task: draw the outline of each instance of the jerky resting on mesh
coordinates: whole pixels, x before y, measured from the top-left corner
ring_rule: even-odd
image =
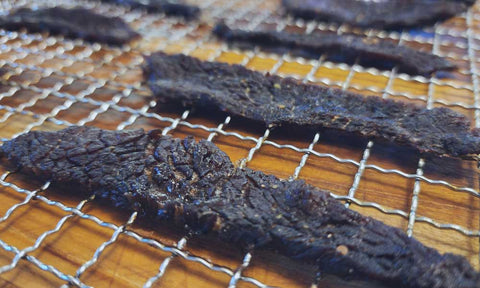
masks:
[[[400,230],[348,209],[340,202],[329,196],[328,192],[306,184],[303,180],[287,181],[247,168],[236,168],[225,153],[209,141],[195,142],[193,138],[177,139],[162,135],[157,129],[145,134],[144,130],[109,131],[91,127],[71,127],[57,132],[45,132],[33,131],[6,142],[0,149],[0,153],[23,173],[32,174],[44,180],[50,180],[54,183],[68,183],[109,201],[113,205],[127,211],[137,211],[142,218],[153,223],[168,222],[198,233],[207,233],[222,240],[244,247],[253,247],[257,249],[273,249],[291,258],[317,265],[321,271],[349,279],[364,280],[383,283],[388,287],[417,288],[474,288],[480,286],[480,276],[464,258],[451,254],[439,254],[436,250],[426,247]]]
[[[414,27],[433,24],[438,21],[444,20],[466,11],[476,0],[396,0],[374,1],[340,0],[282,0],[282,5],[288,13],[296,17],[324,21],[342,23],[347,23],[356,26],[390,29]]]
[[[348,35],[329,34],[319,35],[305,35],[282,32],[270,31],[248,31],[236,29],[232,29],[220,21],[212,31],[218,37],[231,44],[235,44],[241,48],[251,49],[255,47],[261,47],[270,51],[281,53],[290,52],[293,54],[309,58],[317,59],[323,54],[339,56],[348,61],[353,61],[358,57],[362,61],[362,65],[376,67],[381,69],[385,67],[389,64],[388,67],[398,66],[401,72],[409,73],[415,75],[423,75],[427,76],[439,70],[450,70],[456,67],[453,64],[442,58],[432,54],[415,50],[405,46],[399,46],[385,40],[375,39],[370,39],[363,37]]]
[[[18,30],[25,28],[31,32],[48,32],[54,35],[62,35],[72,38],[80,38],[89,41],[94,41],[116,45],[121,45],[129,42],[140,35],[131,29],[121,18],[115,17],[108,17],[97,14],[89,10],[82,8],[67,9],[59,7],[53,8],[43,8],[36,10],[32,10],[28,8],[22,8],[15,11],[8,15],[0,17],[0,28],[8,30]]]
[[[158,52],[146,57],[146,64],[144,68],[145,78],[155,97],[162,102],[179,103],[187,107],[197,107],[201,109],[214,109],[224,111],[230,114],[261,122],[269,126],[276,126],[280,125],[318,129],[322,128],[349,133],[383,141],[411,147],[423,153],[475,159],[480,151],[480,130],[470,128],[470,122],[466,117],[447,108],[435,108],[430,110],[411,104],[387,100],[372,96],[368,97],[335,89],[314,85],[302,84],[291,78],[283,78],[272,75],[264,75],[241,66],[215,62],[206,62],[181,54],[171,55]]]
[[[102,2],[117,4],[127,6],[135,9],[136,8],[146,9],[147,12],[152,13],[164,13],[168,16],[178,16],[183,17],[188,20],[190,20],[198,17],[200,13],[199,7],[183,3],[183,1],[159,0],[99,0]]]

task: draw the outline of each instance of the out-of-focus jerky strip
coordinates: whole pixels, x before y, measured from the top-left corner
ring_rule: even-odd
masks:
[[[194,19],[198,17],[200,13],[200,8],[196,6],[183,3],[182,1],[160,0],[99,0],[104,2],[117,4],[127,6],[135,9],[136,8],[146,9],[149,13],[164,13],[168,16],[177,16],[182,17],[188,20]]]
[[[395,45],[385,40],[371,39],[350,35],[327,34],[321,35],[305,35],[282,32],[270,31],[247,31],[236,29],[231,29],[221,21],[214,27],[213,34],[229,43],[234,44],[242,48],[248,48],[261,47],[276,52],[290,52],[293,54],[315,59],[320,57],[323,53],[339,56],[347,60],[353,60],[358,57],[372,67],[383,68],[387,62],[392,66],[397,66],[401,72],[409,73],[415,75],[423,75],[427,76],[439,70],[449,70],[455,68],[453,64],[443,58],[437,56],[430,53],[418,51],[408,47]]]
[[[80,38],[88,41],[92,41],[117,45],[126,44],[140,35],[131,29],[129,25],[120,18],[116,17],[109,17],[97,14],[89,10],[82,8],[67,9],[58,7],[52,8],[41,8],[37,10],[32,10],[28,8],[22,8],[15,11],[8,15],[0,17],[0,28],[8,30],[19,30],[25,27],[28,31],[35,32],[48,32],[54,35],[62,35],[72,38]]]
[[[415,27],[434,24],[435,22],[444,20],[466,11],[476,0],[396,0],[374,1],[352,0],[282,0],[282,4],[288,13],[296,17],[308,19],[315,19],[323,21],[342,23],[347,23],[355,26],[366,27],[372,27],[384,29],[391,29]]]

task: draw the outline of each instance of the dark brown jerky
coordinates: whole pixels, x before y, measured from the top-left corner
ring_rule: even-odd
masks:
[[[225,111],[230,114],[265,123],[269,127],[282,125],[317,129],[325,128],[412,147],[420,152],[473,159],[480,153],[480,130],[470,128],[470,122],[466,117],[447,108],[436,108],[429,110],[412,104],[383,99],[372,96],[368,97],[335,89],[314,85],[301,84],[291,78],[283,78],[272,75],[264,75],[241,66],[214,62],[206,62],[184,55],[169,55],[159,52],[146,57],[145,77],[155,97],[161,102],[179,103],[185,106]]]
[[[415,50],[404,46],[395,45],[388,41],[376,39],[371,39],[350,35],[327,34],[321,35],[303,35],[272,31],[247,31],[235,29],[233,30],[220,21],[212,31],[218,37],[230,43],[239,45],[242,48],[248,48],[261,47],[277,53],[291,52],[292,54],[299,55],[310,58],[319,58],[322,54],[326,53],[331,55],[340,56],[347,61],[356,59],[358,56],[362,63],[379,68],[384,68],[386,63],[397,65],[400,71],[413,74],[426,76],[440,70],[449,70],[455,68],[453,64],[442,58],[432,54]]]
[[[402,231],[348,209],[341,203],[330,197],[328,193],[307,184],[303,180],[287,181],[246,168],[235,168],[227,155],[210,142],[204,141],[197,143],[191,137],[182,140],[164,136],[156,130],[144,134],[143,130],[127,131],[108,131],[90,127],[71,127],[57,132],[29,132],[3,144],[0,150],[21,171],[55,183],[67,183],[79,187],[127,211],[138,211],[139,215],[152,223],[165,222],[188,228],[189,231],[207,233],[229,243],[257,249],[274,249],[291,258],[317,265],[322,272],[336,275],[346,279],[356,279],[383,283],[388,287],[421,288],[473,288],[480,286],[480,276],[464,258],[451,254],[442,255],[412,238],[407,237]]]
[[[282,4],[288,13],[296,17],[308,19],[314,19],[331,22],[346,23],[356,26],[365,27],[371,27],[387,29],[392,29],[423,26],[447,19],[467,10],[469,6],[473,4],[476,0],[397,0],[375,1],[337,0],[282,0]]]
[[[188,20],[197,18],[200,13],[199,7],[191,5],[186,4],[181,1],[163,0],[99,0],[103,2],[113,3],[121,5],[128,6],[132,8],[141,8],[146,10],[151,13],[164,13],[169,16],[178,16],[183,17]]]
[[[140,35],[132,30],[121,18],[115,17],[109,17],[97,14],[89,10],[82,8],[67,9],[59,7],[53,8],[46,8],[35,10],[24,8],[19,9],[8,15],[0,17],[0,28],[8,30],[18,30],[25,28],[32,32],[48,32],[55,35],[63,35],[72,38],[80,38],[85,40],[111,44],[114,45],[121,45],[129,42]]]

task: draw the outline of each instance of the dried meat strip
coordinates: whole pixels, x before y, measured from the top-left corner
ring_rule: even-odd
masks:
[[[293,16],[308,19],[314,19],[324,21],[342,23],[347,23],[355,26],[388,29],[415,27],[433,24],[438,21],[444,20],[466,11],[476,0],[396,0],[374,1],[334,0],[282,0],[282,4],[286,11]]]
[[[183,3],[182,1],[160,0],[99,0],[104,2],[117,4],[127,6],[135,9],[136,8],[146,9],[149,13],[164,13],[169,16],[177,16],[182,17],[188,20],[197,18],[200,14],[200,8],[196,6]]]
[[[473,288],[480,286],[480,275],[464,258],[451,254],[439,254],[436,250],[426,247],[400,230],[346,208],[343,204],[329,196],[328,192],[306,184],[303,180],[287,181],[247,168],[236,168],[225,153],[209,141],[195,142],[194,138],[178,139],[163,135],[156,129],[147,134],[142,130],[120,131],[107,131],[92,127],[71,127],[57,132],[30,132],[4,143],[0,151],[14,165],[24,173],[31,174],[54,183],[67,183],[81,188],[126,211],[137,211],[142,218],[152,223],[170,223],[197,233],[207,233],[224,241],[249,249],[274,249],[291,258],[317,265],[322,272],[336,275],[348,280],[365,280],[382,283],[390,287],[413,288]]]
[[[480,129],[470,129],[470,122],[466,117],[447,108],[436,108],[429,110],[415,105],[372,96],[368,97],[322,86],[302,84],[291,78],[283,78],[273,75],[264,75],[241,66],[215,62],[205,62],[182,54],[171,55],[158,52],[146,57],[146,64],[144,68],[145,78],[155,97],[162,102],[179,103],[187,107],[195,107],[225,111],[229,114],[264,123],[270,127],[282,125],[318,129],[322,128],[354,134],[387,142],[391,142],[411,147],[423,153],[429,153],[445,156],[461,157],[467,159],[476,159],[480,151]]]
[[[25,28],[29,31],[34,32],[47,32],[57,35],[63,35],[72,38],[80,38],[89,41],[93,41],[115,45],[121,45],[129,42],[140,35],[131,29],[121,18],[115,17],[109,17],[97,14],[89,10],[82,8],[77,8],[69,9],[58,7],[53,8],[45,8],[34,10],[27,8],[21,8],[8,15],[0,17],[0,28],[8,30],[19,30]]]
[[[213,32],[216,36],[232,44],[238,45],[242,48],[248,48],[261,47],[277,53],[291,52],[293,54],[309,58],[318,58],[325,53],[332,55],[339,56],[348,61],[354,60],[358,57],[362,60],[362,64],[380,68],[384,68],[388,62],[391,67],[397,65],[400,71],[416,75],[423,75],[427,76],[439,70],[449,70],[455,68],[453,64],[442,58],[432,54],[415,50],[404,46],[399,46],[385,40],[371,39],[350,35],[327,34],[321,35],[304,35],[272,31],[247,31],[236,29],[232,29],[223,22],[220,22],[214,27]]]

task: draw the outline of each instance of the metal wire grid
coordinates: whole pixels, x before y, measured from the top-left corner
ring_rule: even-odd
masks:
[[[208,140],[212,141],[217,134],[232,136],[244,141],[254,142],[254,146],[239,164],[244,167],[265,144],[281,149],[288,149],[304,154],[290,179],[296,179],[310,156],[332,159],[339,163],[348,163],[358,167],[347,196],[331,194],[335,198],[364,207],[374,208],[386,214],[399,215],[409,220],[407,232],[411,236],[416,222],[424,222],[440,229],[450,229],[472,237],[480,237],[480,231],[472,230],[451,223],[440,223],[431,218],[415,215],[422,182],[445,186],[453,190],[480,197],[480,192],[472,187],[458,187],[445,181],[424,177],[422,169],[426,161],[420,158],[416,174],[411,174],[395,169],[386,169],[377,165],[367,164],[374,143],[369,141],[359,162],[352,159],[343,159],[333,154],[316,152],[314,148],[321,138],[317,132],[307,149],[289,145],[282,145],[268,139],[271,131],[267,128],[262,136],[256,137],[223,130],[231,122],[229,116],[215,128],[188,122],[189,111],[184,111],[179,119],[167,117],[151,111],[156,105],[154,100],[137,110],[118,103],[135,93],[143,93],[147,90],[138,83],[126,84],[117,79],[132,69],[138,67],[142,62],[140,54],[133,47],[108,48],[108,53],[98,62],[94,62],[90,57],[104,48],[96,44],[90,44],[77,40],[67,40],[60,37],[45,37],[39,34],[13,33],[0,30],[0,52],[12,52],[8,59],[0,60],[0,67],[9,67],[3,81],[10,89],[0,94],[0,100],[14,96],[19,90],[37,93],[31,100],[14,107],[0,105],[0,110],[4,110],[0,123],[4,123],[14,115],[28,115],[37,120],[15,135],[27,132],[44,125],[47,121],[59,125],[84,125],[94,121],[101,114],[111,110],[131,114],[128,119],[118,124],[117,129],[129,128],[140,116],[172,124],[162,130],[165,135],[180,126],[209,132]],[[197,262],[214,271],[224,273],[231,277],[229,287],[235,287],[238,281],[246,281],[258,287],[268,286],[253,278],[242,276],[242,272],[248,267],[252,257],[251,253],[246,254],[241,264],[234,270],[217,265],[203,258],[191,254],[184,250],[188,237],[181,238],[176,247],[166,245],[154,239],[146,238],[129,229],[129,225],[135,221],[136,213],[132,214],[126,224],[118,226],[81,211],[83,206],[94,199],[83,200],[75,207],[69,207],[60,202],[51,200],[42,194],[49,186],[49,181],[37,190],[26,190],[7,180],[11,172],[6,172],[0,179],[0,184],[26,195],[25,200],[9,208],[0,221],[4,222],[20,207],[29,204],[34,198],[69,213],[58,221],[54,229],[45,232],[37,238],[34,245],[21,250],[0,240],[0,247],[15,254],[11,264],[0,268],[1,273],[15,268],[20,260],[24,259],[44,270],[52,273],[70,284],[87,287],[80,279],[81,274],[97,261],[106,247],[115,243],[119,235],[123,234],[172,254],[160,263],[158,273],[147,280],[144,286],[149,287],[164,275],[170,263],[177,257]],[[222,45],[208,60],[215,60],[225,52],[236,52],[245,54],[242,64],[246,65],[257,56],[266,56],[277,60],[270,72],[275,74],[284,62],[310,63],[312,68],[305,77],[298,78],[305,82],[319,82],[329,85],[337,85],[345,89],[351,88],[383,93],[383,97],[398,96],[425,101],[429,109],[436,103],[451,106],[458,106],[475,111],[475,125],[480,128],[478,74],[475,63],[475,52],[480,49],[475,42],[478,38],[473,31],[473,21],[480,17],[470,10],[463,18],[467,25],[467,30],[461,32],[440,26],[434,28],[433,39],[412,36],[407,33],[389,33],[370,30],[365,32],[365,36],[399,40],[400,45],[403,40],[433,44],[433,53],[441,55],[439,47],[443,45],[467,49],[467,56],[449,53],[443,56],[465,60],[470,63],[470,69],[459,72],[472,78],[471,84],[459,83],[448,80],[398,74],[396,68],[391,71],[380,71],[372,68],[366,69],[356,64],[351,66],[325,61],[325,55],[316,60],[307,60],[286,55],[279,57],[258,51],[248,52],[239,52]],[[67,275],[55,267],[44,263],[29,254],[40,247],[45,238],[60,231],[65,222],[75,216],[89,220],[114,231],[110,239],[98,247],[91,259],[78,268],[76,275]],[[412,194],[412,204],[409,212],[384,207],[377,203],[360,201],[354,197],[366,168],[383,173],[399,175],[409,179],[416,179]],[[274,23],[279,32],[289,25],[305,28],[305,34],[317,29],[323,31],[352,32],[349,27],[321,23],[279,18],[267,9],[260,13],[254,11],[258,3],[252,0],[243,5],[238,5],[240,1],[229,1],[211,0],[201,5],[204,11],[210,11],[210,18],[224,17],[231,22],[248,19],[248,29],[254,29],[262,23]],[[198,23],[185,24],[177,19],[167,19],[162,16],[146,14],[140,11],[130,11],[124,8],[97,4],[92,2],[76,2],[108,14],[121,16],[136,27],[145,37],[162,35],[169,39],[158,48],[165,48],[200,28]],[[60,70],[79,62],[93,63],[93,69],[112,64],[112,59],[125,53],[138,54],[128,65],[113,63],[116,69],[110,80],[86,76],[92,71],[64,72]],[[437,86],[447,86],[452,88],[471,91],[474,96],[474,105],[433,99],[433,89]],[[389,77],[385,89],[354,86],[350,82],[357,72]],[[392,86],[395,79],[429,84],[428,95],[419,97],[405,92],[393,92]],[[87,103],[95,107],[88,116],[74,123],[58,117],[60,112],[68,110],[76,103]],[[64,100],[63,104],[54,107],[49,113],[39,114],[26,110],[51,95]],[[336,82],[326,78],[316,78],[315,74],[320,67],[335,68],[349,71],[344,82]],[[104,86],[113,87],[118,91],[109,101],[96,100],[88,96]],[[40,79],[20,83],[10,78],[31,70],[40,75]],[[49,89],[41,88],[31,85],[51,76],[64,77]],[[183,49],[183,53],[190,54],[210,39],[207,33]],[[88,81],[88,87],[77,93],[69,93],[61,90],[76,81]],[[61,59],[66,62],[59,68],[44,68],[42,64],[51,59]],[[24,1],[10,2],[2,1],[3,12],[30,2]],[[465,38],[467,43],[441,41],[442,35]],[[20,63],[29,55],[39,56],[40,62],[33,64]],[[150,25],[160,20],[164,21],[160,29],[149,29]],[[83,47],[82,51],[71,55],[66,53],[79,47]],[[42,6],[49,5],[47,0],[34,3]],[[73,6],[69,1],[61,1],[64,6]],[[184,26],[179,29],[174,27],[180,24]],[[53,51],[46,49],[56,47]]]

